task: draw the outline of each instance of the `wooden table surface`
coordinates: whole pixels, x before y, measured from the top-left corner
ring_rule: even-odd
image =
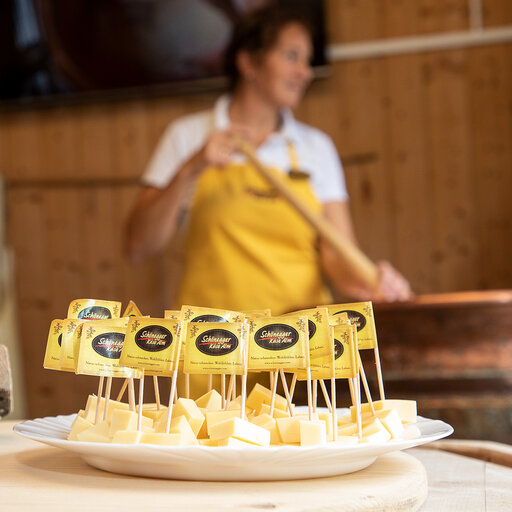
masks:
[[[145,512],[152,510],[205,510],[205,504],[201,502],[201,496],[208,498],[208,510],[234,511],[272,509],[283,511],[299,511],[320,510],[313,499],[314,493],[329,493],[333,498],[328,511],[347,511],[340,486],[349,475],[329,478],[289,482],[224,483],[218,482],[191,482],[136,478],[102,472],[87,465],[76,455],[23,438],[12,431],[15,421],[2,421],[0,425],[0,512],[33,510],[57,512],[71,510],[118,510]],[[405,452],[422,462],[426,469],[428,478],[428,496],[420,511],[425,512],[458,511],[512,511],[512,469],[488,462],[438,450],[416,448]],[[303,499],[291,498],[290,489],[295,489],[299,484]],[[372,510],[370,505],[349,510]]]

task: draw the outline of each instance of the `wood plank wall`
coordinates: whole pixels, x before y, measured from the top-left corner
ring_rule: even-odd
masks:
[[[333,63],[330,78],[314,83],[296,116],[330,133],[344,162],[353,215],[361,245],[373,259],[388,258],[409,277],[417,293],[512,287],[512,238],[510,234],[512,219],[512,44],[503,44],[467,49]],[[64,316],[70,299],[80,297],[114,298],[124,301],[134,297],[143,311],[157,316],[168,304],[168,255],[158,257],[139,268],[131,268],[122,257],[122,232],[126,217],[137,191],[137,181],[166,124],[179,115],[209,107],[216,94],[195,95],[0,113],[0,170],[7,179],[8,235],[16,256],[17,300],[27,384],[30,417],[75,411],[95,385],[91,379],[41,369],[48,326],[51,319]],[[330,40],[334,43],[466,29],[468,22],[467,0],[328,0],[327,7]],[[487,25],[494,26],[512,22],[512,4],[507,0],[484,0],[484,18]]]

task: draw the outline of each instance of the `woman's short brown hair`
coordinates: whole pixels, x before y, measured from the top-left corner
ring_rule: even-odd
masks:
[[[229,79],[230,90],[234,90],[240,79],[240,73],[236,61],[239,51],[245,51],[252,55],[269,50],[275,44],[282,29],[291,23],[298,23],[302,25],[313,39],[313,28],[305,14],[301,11],[290,7],[290,1],[282,5],[278,1],[277,4],[260,9],[242,18],[235,24],[229,45],[226,49],[224,57],[224,70]]]

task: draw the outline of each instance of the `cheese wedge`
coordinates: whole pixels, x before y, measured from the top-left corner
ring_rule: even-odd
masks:
[[[261,404],[265,404],[270,405],[272,397],[272,391],[258,383],[254,387],[247,398],[246,402],[246,406],[252,409],[259,409]],[[280,409],[284,411],[287,410],[287,402],[285,398],[277,394],[276,395],[274,405],[275,408]]]
[[[196,405],[201,409],[214,410],[220,410],[222,405],[222,397],[216,390],[212,390],[207,393],[203,395],[199,398],[195,400]]]
[[[81,432],[93,426],[93,424],[82,417],[77,415],[71,426],[71,430],[67,440],[76,441],[77,439],[77,435]]]
[[[253,424],[246,420],[235,417],[213,425],[210,429],[210,438],[213,440],[217,440],[224,439],[228,437],[233,437],[243,441],[261,446],[269,446],[270,442],[270,432],[261,427]]]

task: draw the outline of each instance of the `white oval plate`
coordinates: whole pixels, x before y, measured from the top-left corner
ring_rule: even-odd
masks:
[[[76,415],[72,415],[40,418],[23,422],[14,426],[14,431],[27,438],[76,453],[92,466],[110,472],[147,477],[188,480],[229,481],[260,481],[289,480],[332,476],[358,471],[372,464],[378,456],[386,453],[416,447],[448,436],[454,431],[451,426],[441,421],[418,417],[417,423],[407,429],[403,439],[395,439],[385,443],[369,443],[350,445],[331,443],[309,447],[285,445],[268,447],[221,447],[191,446],[177,447],[143,444],[129,445],[71,441],[67,440],[71,425]],[[415,426],[420,432],[419,438],[405,439],[413,434]],[[349,412],[345,409],[340,409],[337,414],[344,415]]]

